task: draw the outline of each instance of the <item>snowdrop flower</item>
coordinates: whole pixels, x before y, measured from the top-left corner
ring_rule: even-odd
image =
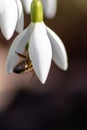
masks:
[[[53,18],[55,16],[57,9],[57,0],[42,0],[44,11],[46,17],[49,18]],[[30,7],[32,0],[21,0],[24,6],[24,8],[27,14],[28,13],[29,15],[30,11]]]
[[[56,15],[57,7],[57,0],[42,0],[43,5],[44,9],[45,16],[48,18],[52,18]]]
[[[0,0],[0,27],[2,32],[4,36],[7,40],[11,38],[14,32],[15,29],[17,32],[21,32],[23,30],[24,22],[24,17],[22,4],[20,0]]]
[[[67,70],[68,65],[67,62],[67,56],[65,48],[62,42],[58,36],[48,27],[47,27],[43,21],[43,12],[41,0],[33,0],[32,4],[31,5],[31,22],[29,26],[21,33],[15,38],[12,44],[7,57],[6,68],[8,73],[13,72],[13,70],[19,59],[19,56],[14,52],[17,52],[23,54],[26,44],[29,43],[28,51],[31,62],[33,66],[34,71],[41,82],[42,83],[44,84],[47,78],[50,68],[52,59],[58,67],[64,70]]]
[[[24,7],[26,13],[29,14],[30,12],[30,8],[32,0],[21,0]]]

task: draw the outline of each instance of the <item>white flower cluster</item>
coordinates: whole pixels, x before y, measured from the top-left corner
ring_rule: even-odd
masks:
[[[32,0],[0,0],[0,27],[2,32],[4,36],[7,40],[11,38],[15,30],[19,33],[23,31],[24,25],[24,17],[23,6],[24,8],[26,13],[29,14],[30,12],[30,7]],[[57,0],[42,0],[44,9],[45,16],[49,18],[53,18],[55,16],[57,7]]]
[[[41,0],[33,0],[31,4],[31,11],[30,13],[31,17],[31,21],[30,25],[15,38],[9,50],[7,58],[6,67],[8,73],[12,72],[21,73],[25,72],[26,71],[28,72],[33,70],[41,82],[43,84],[44,84],[47,78],[50,68],[52,59],[58,67],[64,70],[67,70],[68,66],[67,59],[67,55],[66,50],[61,40],[58,36],[58,35],[53,32],[50,28],[46,26],[43,20],[43,11],[42,4]],[[27,13],[28,11],[27,2],[29,2],[28,0],[22,0],[23,3],[26,8]],[[19,56],[23,58],[24,59],[23,61],[18,63],[19,57]],[[28,52],[27,53],[27,55],[23,55],[24,51]],[[18,21],[21,21],[20,20],[21,17],[22,20],[23,15],[21,15],[21,16]],[[44,0],[43,4],[45,5],[45,1],[47,0]],[[21,25],[20,22],[19,23],[19,25]],[[14,1],[18,2],[16,0]],[[53,0],[49,0],[51,1]],[[48,3],[50,3],[49,1]],[[9,0],[11,2],[12,0],[11,1]],[[24,2],[25,1],[25,4]]]

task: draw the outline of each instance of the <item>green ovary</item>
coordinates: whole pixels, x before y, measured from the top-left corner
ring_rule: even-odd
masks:
[[[43,20],[43,8],[41,0],[33,0],[31,4],[31,22],[35,23],[38,22],[42,22]]]

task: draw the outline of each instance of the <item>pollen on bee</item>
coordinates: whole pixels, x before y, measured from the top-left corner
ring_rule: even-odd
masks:
[[[25,68],[28,68],[28,65],[26,63]]]

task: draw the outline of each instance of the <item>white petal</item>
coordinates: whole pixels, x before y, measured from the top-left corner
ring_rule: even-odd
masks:
[[[23,4],[25,11],[25,12],[29,14],[30,12],[30,7],[32,0],[21,0]]]
[[[15,52],[15,51],[20,53],[24,53],[23,52],[25,48],[27,42],[28,43],[30,35],[31,35],[32,29],[33,27],[31,23],[30,26],[27,28],[15,38],[9,50],[7,58],[6,67],[7,72],[9,73],[13,71],[13,69],[17,63],[18,61],[19,55],[18,57],[16,53]]]
[[[17,22],[18,13],[16,1],[14,0],[0,0],[0,20],[1,28],[2,32],[6,39],[10,39],[14,32]]]
[[[23,31],[24,25],[24,17],[23,8],[20,0],[15,0],[17,1],[18,13],[18,19],[16,27],[16,31],[19,32]]]
[[[43,5],[44,9],[45,16],[48,18],[53,18],[55,16],[57,9],[57,0],[42,0]]]
[[[50,43],[50,41],[47,35],[46,30],[44,27],[43,22],[39,23],[36,23],[35,26],[34,30],[31,35],[29,43],[30,43],[29,50],[30,58],[32,62],[34,69],[34,70],[36,73],[36,74],[42,83],[46,83],[45,82],[47,78],[51,63],[52,57],[52,51]]]
[[[61,40],[50,28],[46,27],[47,28],[47,32],[51,42],[53,55],[53,59],[57,66],[59,66],[61,69],[66,70],[67,70],[68,66],[67,60],[67,56],[65,48],[62,41]]]

